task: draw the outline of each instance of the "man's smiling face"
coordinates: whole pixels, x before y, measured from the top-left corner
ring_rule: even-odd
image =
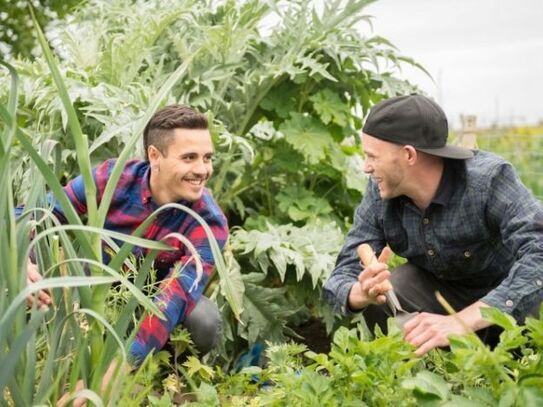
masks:
[[[402,158],[402,150],[403,146],[381,140],[366,134],[362,134],[362,145],[365,157],[364,164],[364,172],[373,178],[378,187],[381,199],[392,199],[405,193],[403,188],[405,173]]]
[[[160,205],[175,202],[182,200],[195,201],[201,197],[206,183],[213,171],[213,146],[209,130],[205,129],[191,129],[177,128],[172,130],[173,136],[165,152],[161,152],[152,145],[149,149],[149,158],[152,173],[150,185],[153,198]]]

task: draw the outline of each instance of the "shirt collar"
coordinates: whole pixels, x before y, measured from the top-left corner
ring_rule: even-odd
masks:
[[[153,204],[154,208],[158,207],[158,206],[153,199],[150,187],[150,176],[151,172],[149,162],[148,166],[143,175],[143,180],[141,188],[141,198],[142,204]],[[192,207],[193,202],[183,199],[177,202],[177,203],[181,204],[185,206]],[[204,193],[205,195],[205,188]]]
[[[441,178],[440,183],[432,201],[432,203],[438,204],[443,206],[447,206],[451,199],[455,191],[457,184],[457,180],[460,173],[461,167],[466,165],[463,161],[457,162],[460,160],[449,160],[445,159],[443,173]]]
[[[143,181],[141,185],[141,200],[143,204],[146,204],[152,202],[152,196],[150,186],[150,165],[148,164],[147,168],[144,173],[143,177]]]

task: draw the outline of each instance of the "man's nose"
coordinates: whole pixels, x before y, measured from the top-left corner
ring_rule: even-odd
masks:
[[[363,163],[363,169],[364,173],[369,174],[373,172],[373,168],[369,163],[367,159],[365,159]]]
[[[204,175],[210,172],[210,165],[203,160],[198,160],[194,167],[193,168],[193,172],[195,173]]]

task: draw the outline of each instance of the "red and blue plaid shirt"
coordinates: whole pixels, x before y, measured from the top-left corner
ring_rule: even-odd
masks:
[[[196,278],[196,266],[188,249],[176,239],[167,239],[167,243],[178,248],[178,250],[158,253],[154,265],[162,281],[153,301],[163,313],[166,319],[162,320],[152,315],[146,316],[141,325],[129,352],[131,361],[138,365],[151,351],[161,349],[165,344],[174,328],[190,313],[201,296],[215,263],[205,231],[195,218],[180,210],[171,208],[161,212],[143,233],[144,238],[158,241],[168,234],[174,232],[182,234],[191,241],[199,253],[203,267],[203,275],[196,287],[191,290]],[[114,193],[105,222],[104,228],[114,231],[130,234],[154,211],[159,207],[153,200],[149,186],[149,161],[132,160],[126,163]],[[221,249],[228,238],[228,228],[225,216],[206,188],[200,199],[193,202],[182,201],[181,203],[189,207],[201,216],[210,227]],[[87,212],[83,178],[78,176],[67,184],[64,189],[75,208],[80,215]],[[92,170],[97,190],[97,200],[99,205],[115,161],[109,159]],[[173,275],[177,261],[183,264],[180,275]],[[64,218],[58,202],[54,211],[60,219]],[[136,255],[143,255],[142,248],[135,248]]]

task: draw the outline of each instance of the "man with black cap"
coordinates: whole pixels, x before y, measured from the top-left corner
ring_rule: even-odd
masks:
[[[397,296],[399,308],[414,314],[403,326],[406,340],[415,346],[417,355],[422,355],[434,348],[448,346],[448,335],[476,331],[486,343],[496,343],[498,330],[482,317],[481,308],[491,306],[510,314],[519,321],[537,311],[543,299],[543,206],[525,187],[510,164],[494,154],[447,145],[448,126],[445,114],[434,101],[422,95],[409,95],[386,100],[373,107],[363,128],[362,145],[365,155],[364,172],[371,177],[363,200],[355,212],[354,223],[347,236],[334,270],[324,287],[324,295],[336,310],[346,314],[362,311],[370,330],[376,323],[386,332],[386,319],[394,315],[395,309],[385,304],[387,297]],[[362,270],[356,250],[363,243],[369,244],[380,257]],[[384,247],[388,245],[396,254],[408,259],[407,263],[390,272],[386,264]],[[458,313],[451,317],[435,297],[437,290]]]

